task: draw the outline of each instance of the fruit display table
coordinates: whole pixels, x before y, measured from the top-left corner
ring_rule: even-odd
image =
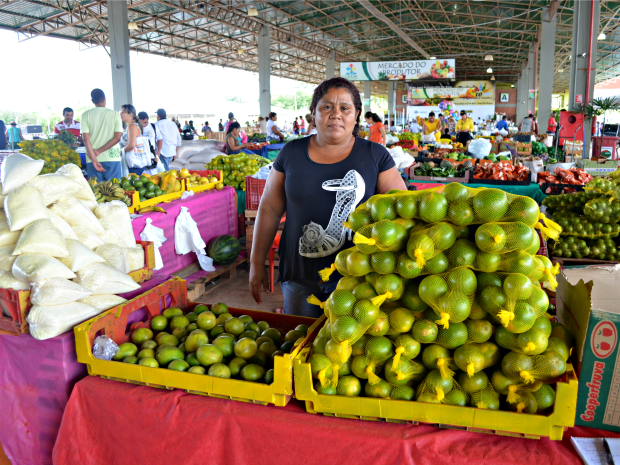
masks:
[[[36,340],[27,333],[20,336],[0,335],[0,410],[2,414],[3,423],[0,429],[0,441],[7,455],[13,464],[38,465],[51,465],[51,454],[65,407],[75,383],[87,375],[86,365],[77,362],[73,330],[59,336],[42,341]],[[129,300],[168,280],[168,275],[154,277],[141,285],[140,289],[121,295]]]
[[[200,463],[207,456],[210,464],[266,464],[277,463],[296,464],[354,463],[434,465],[438,463],[499,464],[506,465],[528,463],[578,465],[581,461],[570,443],[570,436],[616,437],[620,434],[581,427],[573,428],[566,432],[562,441],[538,440],[436,428],[428,425],[411,425],[346,419],[306,413],[303,403],[293,400],[285,407],[265,406],[128,384],[88,376],[76,385],[65,412],[54,451],[54,464],[77,463],[87,464],[186,463]]]
[[[201,236],[206,244],[215,237],[222,235],[231,235],[238,238],[238,225],[237,206],[235,200],[235,190],[231,187],[225,187],[222,191],[212,190],[196,194],[184,200],[180,199],[172,202],[159,204],[167,213],[153,212],[144,214],[132,220],[132,225],[135,238],[139,240],[147,218],[151,219],[154,226],[163,229],[166,240],[159,249],[164,265],[163,269],[155,270],[157,274],[171,274],[197,261],[196,253],[189,253],[185,255],[177,255],[175,249],[174,233],[176,220],[180,212],[181,207],[187,207],[193,219],[196,223]]]
[[[530,197],[540,204],[547,196],[542,191],[539,185],[535,183],[533,183],[528,186],[509,185],[505,186],[486,184],[479,184],[477,183],[468,185],[468,187],[475,188],[483,187],[488,188],[498,188],[504,191],[512,194]],[[432,181],[410,181],[410,183],[416,186],[418,191],[427,188],[436,187],[443,184],[449,184],[447,183],[439,183]]]

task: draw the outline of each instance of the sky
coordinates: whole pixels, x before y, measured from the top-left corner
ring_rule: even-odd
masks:
[[[76,42],[46,37],[37,37],[19,42],[16,32],[0,30],[0,49],[2,53],[2,62],[11,66],[10,71],[0,73],[0,109],[23,112],[36,111],[47,111],[60,112],[65,107],[79,108],[90,105],[90,91],[94,88],[101,88],[106,94],[109,108],[113,103],[110,61],[109,56],[102,47],[86,49]],[[133,102],[138,111],[153,113],[159,108],[164,108],[170,113],[195,113],[216,114],[218,118],[225,117],[231,107],[242,108],[241,104],[229,105],[225,98],[236,96],[248,102],[243,107],[245,111],[258,113],[258,74],[250,72],[174,59],[131,51],[130,56]],[[271,80],[272,98],[278,94],[293,93],[297,86],[311,91],[314,87],[300,82],[272,76]]]

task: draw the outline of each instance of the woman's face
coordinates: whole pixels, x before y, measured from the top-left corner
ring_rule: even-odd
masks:
[[[121,109],[120,114],[121,118],[123,122],[128,123],[133,121],[133,116],[124,109]]]
[[[272,120],[273,121],[277,121],[277,115],[273,115]]]
[[[365,122],[366,121],[368,125],[370,125],[374,124],[374,122],[372,118],[365,118]]]
[[[231,131],[234,136],[237,137],[238,137],[240,132],[240,128],[236,128]]]
[[[341,142],[350,137],[356,124],[359,113],[355,108],[351,94],[345,88],[331,88],[327,92],[319,101],[316,108],[314,110],[315,122],[318,132],[328,140],[334,143]]]
[[[430,123],[434,122],[435,118],[435,116],[434,115],[430,115],[429,118],[429,122],[432,122]]]

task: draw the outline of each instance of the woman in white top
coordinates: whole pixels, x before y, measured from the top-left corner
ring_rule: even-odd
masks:
[[[121,149],[121,156],[123,176],[129,173],[134,173],[138,175],[142,175],[150,159],[150,150],[147,155],[142,136],[142,129],[140,121],[137,116],[135,107],[129,103],[121,107],[120,115],[123,122],[127,124],[127,129],[120,141]],[[141,159],[145,159],[142,167],[134,168],[128,168],[127,158],[131,160],[129,164],[141,164]]]
[[[260,133],[263,134],[267,134],[267,119],[262,117],[263,116],[259,116],[258,121],[258,128]]]
[[[307,129],[305,133],[305,135],[310,136],[314,134],[317,134],[317,132],[315,124],[314,119],[311,113],[308,113],[305,117],[306,120],[308,124]]]
[[[280,131],[276,123],[277,119],[277,115],[274,111],[269,114],[269,120],[267,124],[267,141],[277,139],[281,142],[284,140],[284,136]]]

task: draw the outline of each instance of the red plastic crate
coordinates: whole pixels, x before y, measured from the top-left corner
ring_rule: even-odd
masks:
[[[246,206],[246,210],[257,210],[259,206],[261,198],[265,188],[266,180],[262,180],[256,179],[250,176],[245,177]]]
[[[2,310],[0,320],[0,334],[20,335],[18,334],[28,333],[28,325],[26,317],[31,307],[30,300],[30,290],[17,290],[0,288],[0,306]]]

